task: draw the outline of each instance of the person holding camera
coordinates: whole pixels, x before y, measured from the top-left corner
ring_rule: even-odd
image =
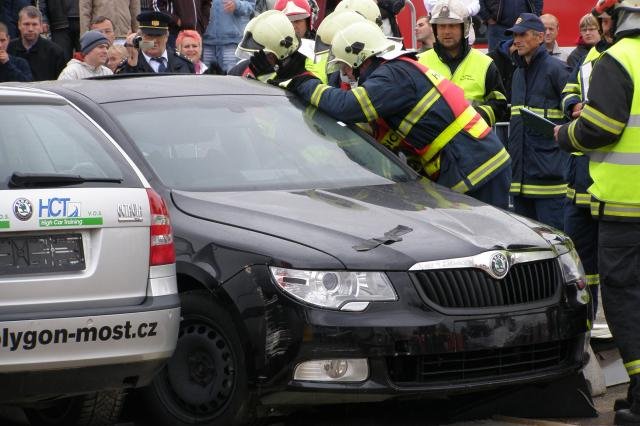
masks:
[[[194,64],[185,57],[177,53],[167,45],[169,30],[168,26],[171,21],[171,16],[162,12],[153,11],[141,12],[137,17],[140,34],[132,34],[127,37],[125,44],[128,54],[127,60],[118,67],[116,73],[195,73]]]

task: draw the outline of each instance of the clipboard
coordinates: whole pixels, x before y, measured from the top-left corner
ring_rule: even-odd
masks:
[[[544,137],[552,138],[553,140],[554,134],[554,129],[557,124],[525,108],[521,108],[520,111],[524,126],[529,129],[534,130],[538,134]]]

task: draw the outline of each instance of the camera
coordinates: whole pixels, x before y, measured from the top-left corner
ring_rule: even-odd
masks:
[[[139,49],[140,47],[140,43],[142,40],[142,36],[138,35],[139,36],[134,37],[132,41],[132,44],[134,48]]]

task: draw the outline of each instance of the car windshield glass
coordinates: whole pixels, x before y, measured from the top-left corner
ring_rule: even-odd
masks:
[[[76,176],[85,180],[110,178],[122,180],[131,177],[130,167],[123,168],[116,160],[121,162],[125,160],[101,132],[71,106],[62,104],[42,104],[28,102],[20,103],[0,104],[0,185],[7,185],[14,172],[28,176],[33,175],[40,176],[40,181],[51,175],[53,180],[61,176]]]
[[[328,188],[385,184],[413,179],[415,175],[379,147],[375,141],[366,139],[346,126],[310,107],[305,107],[296,100],[280,96],[199,96],[127,101],[103,105],[107,110],[119,122],[164,184],[172,188],[191,191],[227,191]]]

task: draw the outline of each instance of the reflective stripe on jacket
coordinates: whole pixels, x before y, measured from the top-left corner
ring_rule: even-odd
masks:
[[[566,64],[550,56],[542,44],[534,54],[528,65],[523,58],[517,57],[518,67],[514,73],[512,83],[512,100],[509,143],[509,152],[512,158],[512,166],[513,178],[510,194],[528,197],[548,198],[565,197],[567,185],[564,175],[568,160],[568,154],[560,150],[553,138],[546,137],[524,127],[520,112],[520,108],[527,108],[557,123],[565,121],[561,105],[561,93],[566,84],[569,74]]]
[[[582,65],[576,69],[563,90],[562,106],[566,116],[571,119],[572,110],[574,105],[586,101],[591,71],[597,60],[607,46],[606,42],[593,47],[588,53]],[[593,182],[589,174],[589,158],[580,152],[571,153],[566,178],[568,183],[567,194],[567,198],[574,204],[581,207],[590,208],[591,195],[587,191]]]
[[[588,120],[607,132],[620,135],[617,142],[606,146],[600,147],[588,153],[590,160],[590,173],[594,183],[589,189],[594,198],[592,202],[592,214],[598,217],[623,220],[627,219],[640,220],[640,93],[637,82],[640,82],[640,65],[637,59],[637,55],[640,50],[640,38],[623,38],[607,50],[606,54],[616,60],[626,71],[634,83],[634,88],[629,118],[626,123],[620,122],[605,115],[587,105],[581,115],[580,119]],[[573,134],[569,128],[569,135]]]

